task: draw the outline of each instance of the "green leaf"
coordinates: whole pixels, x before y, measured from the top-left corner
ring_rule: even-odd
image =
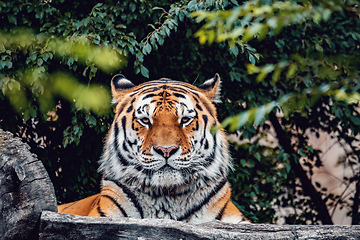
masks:
[[[323,52],[323,47],[318,43],[315,44],[315,49],[320,52]]]
[[[160,10],[165,11],[164,8],[158,7],[154,7],[152,8],[153,12],[155,10]]]
[[[260,162],[261,160],[261,156],[259,152],[257,152],[254,154],[254,158]]]
[[[88,183],[88,179],[89,178],[85,177],[82,182],[83,185],[86,185]]]
[[[256,63],[256,59],[254,55],[253,54],[249,54],[248,59],[251,64],[255,65]]]
[[[360,117],[356,116],[350,116],[350,119],[355,125],[360,126]]]
[[[264,119],[265,115],[267,112],[266,113],[266,109],[265,105],[260,106],[259,108],[257,108],[254,124],[257,125],[261,123]]]
[[[143,51],[142,51],[144,55],[146,55],[150,53],[152,49],[151,45],[148,43],[146,43],[143,48]]]
[[[37,61],[37,63],[40,67],[43,63],[43,59],[42,58],[38,58]]]
[[[303,149],[300,149],[299,152],[300,156],[305,157],[307,156]]]
[[[229,130],[235,131],[235,130],[240,128],[245,125],[248,121],[249,117],[249,112],[247,111],[243,113],[242,113],[239,115],[238,116],[237,121],[236,121],[234,126],[236,127],[233,127]]]
[[[294,76],[298,68],[297,64],[294,63],[290,65],[286,75],[286,78],[290,79],[291,78]]]
[[[9,22],[15,25],[17,25],[17,20],[15,16],[11,14],[7,14],[7,15]]]
[[[149,78],[149,70],[145,67],[142,65],[140,67],[140,71],[143,76],[147,78]]]
[[[132,12],[135,12],[136,8],[136,4],[132,2],[131,1],[129,7]]]
[[[23,116],[23,120],[25,121],[28,121],[30,118],[30,110],[28,109],[26,110],[25,111]]]
[[[12,68],[13,64],[8,58],[5,62],[5,64],[8,68]]]
[[[248,162],[244,159],[242,159],[241,158],[240,163],[242,167],[246,167],[247,163]]]
[[[291,164],[288,162],[287,161],[283,162],[283,163],[288,174],[290,172],[291,168]]]
[[[286,179],[287,179],[288,173],[286,169],[285,168],[281,168],[279,171],[280,175]]]
[[[74,63],[74,59],[73,58],[69,58],[67,62],[67,65],[70,66]]]
[[[342,109],[338,108],[336,108],[335,111],[335,116],[339,117],[337,118],[342,118],[344,115]]]
[[[92,8],[94,9],[99,8],[103,6],[103,3],[98,3]]]
[[[30,111],[30,115],[33,119],[34,118],[37,116],[37,113],[35,109],[31,109]]]
[[[95,127],[97,122],[95,117],[91,116],[92,115],[87,115],[85,118],[90,127]]]

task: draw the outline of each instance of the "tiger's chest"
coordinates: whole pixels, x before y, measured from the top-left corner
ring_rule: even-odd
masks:
[[[111,197],[117,200],[117,203],[104,215],[116,217],[123,216],[135,218],[145,218],[170,219],[193,223],[197,223],[214,220],[219,212],[213,210],[212,205],[216,204],[217,199],[227,191],[228,186],[226,183],[220,190],[215,193],[212,188],[204,187],[195,191],[193,189],[189,189],[181,193],[168,192],[166,193],[162,192],[161,194],[149,193],[143,190],[132,188],[130,189],[123,186],[111,189],[111,193],[105,190],[102,194],[109,195],[116,192],[117,196]],[[114,186],[114,184],[108,182],[108,184]],[[119,212],[119,208],[123,208],[123,210]]]
[[[155,198],[144,195],[140,197],[139,196],[139,200],[142,204],[144,208],[144,218],[152,218],[169,219],[184,220],[187,214],[186,214],[189,209],[189,207],[195,203],[193,198],[189,197],[187,201],[185,198],[163,197],[165,196]]]

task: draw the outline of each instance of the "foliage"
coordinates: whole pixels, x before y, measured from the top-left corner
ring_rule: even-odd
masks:
[[[218,72],[222,79],[222,104],[218,105],[218,114],[227,130],[240,130],[241,144],[231,146],[235,166],[229,178],[232,182],[235,204],[254,222],[275,222],[277,207],[290,207],[296,212],[285,219],[286,223],[318,223],[321,217],[310,198],[296,198],[305,194],[297,181],[293,163],[304,156],[308,157],[308,171],[315,167],[319,152],[310,146],[305,135],[306,130],[335,132],[337,138],[350,144],[352,151],[344,160],[342,164],[358,165],[358,149],[354,146],[360,123],[360,117],[356,109],[359,98],[359,38],[360,26],[357,6],[351,1],[228,1],[213,0],[153,1],[138,0],[112,1],[39,1],[26,0],[0,2],[0,50],[1,54],[0,69],[1,106],[0,127],[13,132],[27,141],[33,150],[44,163],[55,186],[59,202],[72,201],[98,192],[100,177],[96,172],[98,160],[102,151],[102,141],[112,120],[112,114],[109,110],[109,83],[111,75],[120,71],[136,83],[163,77],[199,84]],[[290,144],[295,153],[288,153],[284,147],[262,143],[270,126],[267,119],[280,106],[284,115],[280,121],[289,139],[298,139]],[[352,202],[341,202],[341,196],[332,196],[318,188],[329,208],[339,206],[348,207],[351,215]],[[356,183],[359,174],[357,169],[351,179],[344,179],[344,184]]]
[[[2,74],[1,89],[3,94],[7,95],[13,106],[23,114],[25,122],[31,117],[26,105],[27,103],[26,94],[23,87],[28,88],[38,99],[41,112],[45,113],[54,107],[53,95],[58,94],[70,101],[74,101],[77,109],[90,109],[97,113],[107,110],[110,106],[103,102],[109,102],[109,94],[103,88],[94,86],[88,87],[83,86],[76,81],[68,74],[61,72],[56,72],[50,75],[47,71],[48,65],[43,63],[50,61],[54,58],[67,58],[67,65],[71,66],[74,60],[96,66],[106,72],[110,72],[115,69],[119,69],[122,61],[116,52],[108,48],[101,48],[91,44],[88,39],[83,36],[79,37],[68,38],[64,40],[42,34],[35,35],[29,32],[15,30],[8,33],[2,33],[0,37],[0,43],[3,47],[3,53],[1,64],[3,69],[11,69],[13,65],[18,63],[19,54],[12,56],[15,52],[28,55],[25,62],[27,67],[18,67],[16,72],[12,74]],[[91,95],[96,95],[95,99]]]
[[[191,81],[199,76],[201,81],[212,76],[216,72],[208,68],[207,64],[217,66],[217,60],[205,58],[218,55],[218,50],[200,46],[195,39],[191,37],[196,28],[190,13],[197,10],[224,9],[223,2],[216,2],[203,4],[193,1],[169,4],[165,0],[152,3],[141,1],[104,2],[90,1],[85,2],[67,1],[30,1],[0,2],[1,20],[0,31],[1,59],[0,66],[1,70],[0,87],[2,91],[1,97],[1,128],[16,133],[30,144],[33,150],[44,163],[54,183],[59,202],[66,202],[81,198],[97,192],[100,178],[96,172],[98,160],[102,151],[102,142],[113,116],[109,111],[109,81],[112,74],[120,71],[135,82],[139,83],[150,77],[157,78],[165,76],[180,80]],[[204,67],[199,72],[199,61]],[[172,63],[164,68],[163,62]],[[227,49],[226,44],[219,49]]]
[[[254,0],[246,2],[231,10],[215,12],[200,11],[193,14],[198,22],[206,21],[196,35],[200,42],[227,42],[231,48],[245,43],[253,45],[263,57],[259,62],[260,66],[256,66],[254,60],[246,66],[249,75],[254,75],[254,81],[267,87],[272,96],[278,98],[255,101],[244,111],[223,121],[222,125],[232,131],[239,129],[246,130],[262,123],[272,111],[280,108],[283,114],[282,123],[288,135],[287,140],[297,139],[291,146],[291,151],[282,145],[280,149],[272,149],[272,156],[284,150],[293,155],[287,161],[298,162],[300,158],[307,157],[308,172],[312,175],[312,168],[322,166],[318,153],[311,147],[305,134],[307,130],[335,133],[339,141],[343,140],[352,147],[344,162],[351,161],[354,165],[359,165],[358,158],[359,150],[355,145],[359,143],[355,136],[358,136],[359,113],[357,109],[359,98],[359,34],[360,21],[358,16],[359,11],[355,2],[344,1],[287,1],[283,2]],[[306,200],[285,199],[296,193],[282,192],[275,188],[275,196],[283,196],[278,204],[283,207],[294,206],[302,211],[301,215],[288,217],[287,222],[307,222],[316,223],[324,220],[314,203]],[[348,208],[350,214],[357,215],[358,207],[359,201],[353,198],[350,202],[330,193],[318,183],[314,184],[332,213],[338,204]],[[271,179],[288,179],[290,184],[285,183],[290,191],[295,191],[297,183],[287,177],[288,171],[284,171],[280,178],[270,172],[275,169],[269,168],[266,181],[262,178],[258,179],[268,185]],[[344,183],[347,187],[359,181],[360,170],[355,166],[351,179],[344,177]],[[253,194],[248,201],[252,202],[255,196],[267,196],[266,190],[261,193],[259,186],[255,184]],[[239,169],[254,165],[251,161],[241,159]],[[265,165],[269,155],[269,149],[261,158],[261,168]],[[260,147],[252,150],[254,155],[263,152]],[[281,161],[272,159],[272,167],[277,166]],[[291,171],[297,176],[299,175],[292,166]],[[303,181],[301,188],[306,191]]]

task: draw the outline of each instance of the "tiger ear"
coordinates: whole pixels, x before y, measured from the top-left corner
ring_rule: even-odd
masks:
[[[207,98],[213,102],[220,102],[221,81],[220,78],[219,73],[218,75],[217,72],[213,78],[208,80],[198,87],[201,91]]]
[[[120,101],[124,96],[126,94],[132,91],[132,88],[136,86],[122,74],[116,74],[111,80],[111,87],[113,99],[113,103],[116,103]]]

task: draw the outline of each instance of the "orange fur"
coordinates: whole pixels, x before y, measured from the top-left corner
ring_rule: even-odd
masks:
[[[67,214],[84,216],[88,216],[97,204],[100,198],[100,194],[95,194],[97,195],[94,195],[78,201],[66,204],[60,205],[58,207],[58,212],[61,213]]]

